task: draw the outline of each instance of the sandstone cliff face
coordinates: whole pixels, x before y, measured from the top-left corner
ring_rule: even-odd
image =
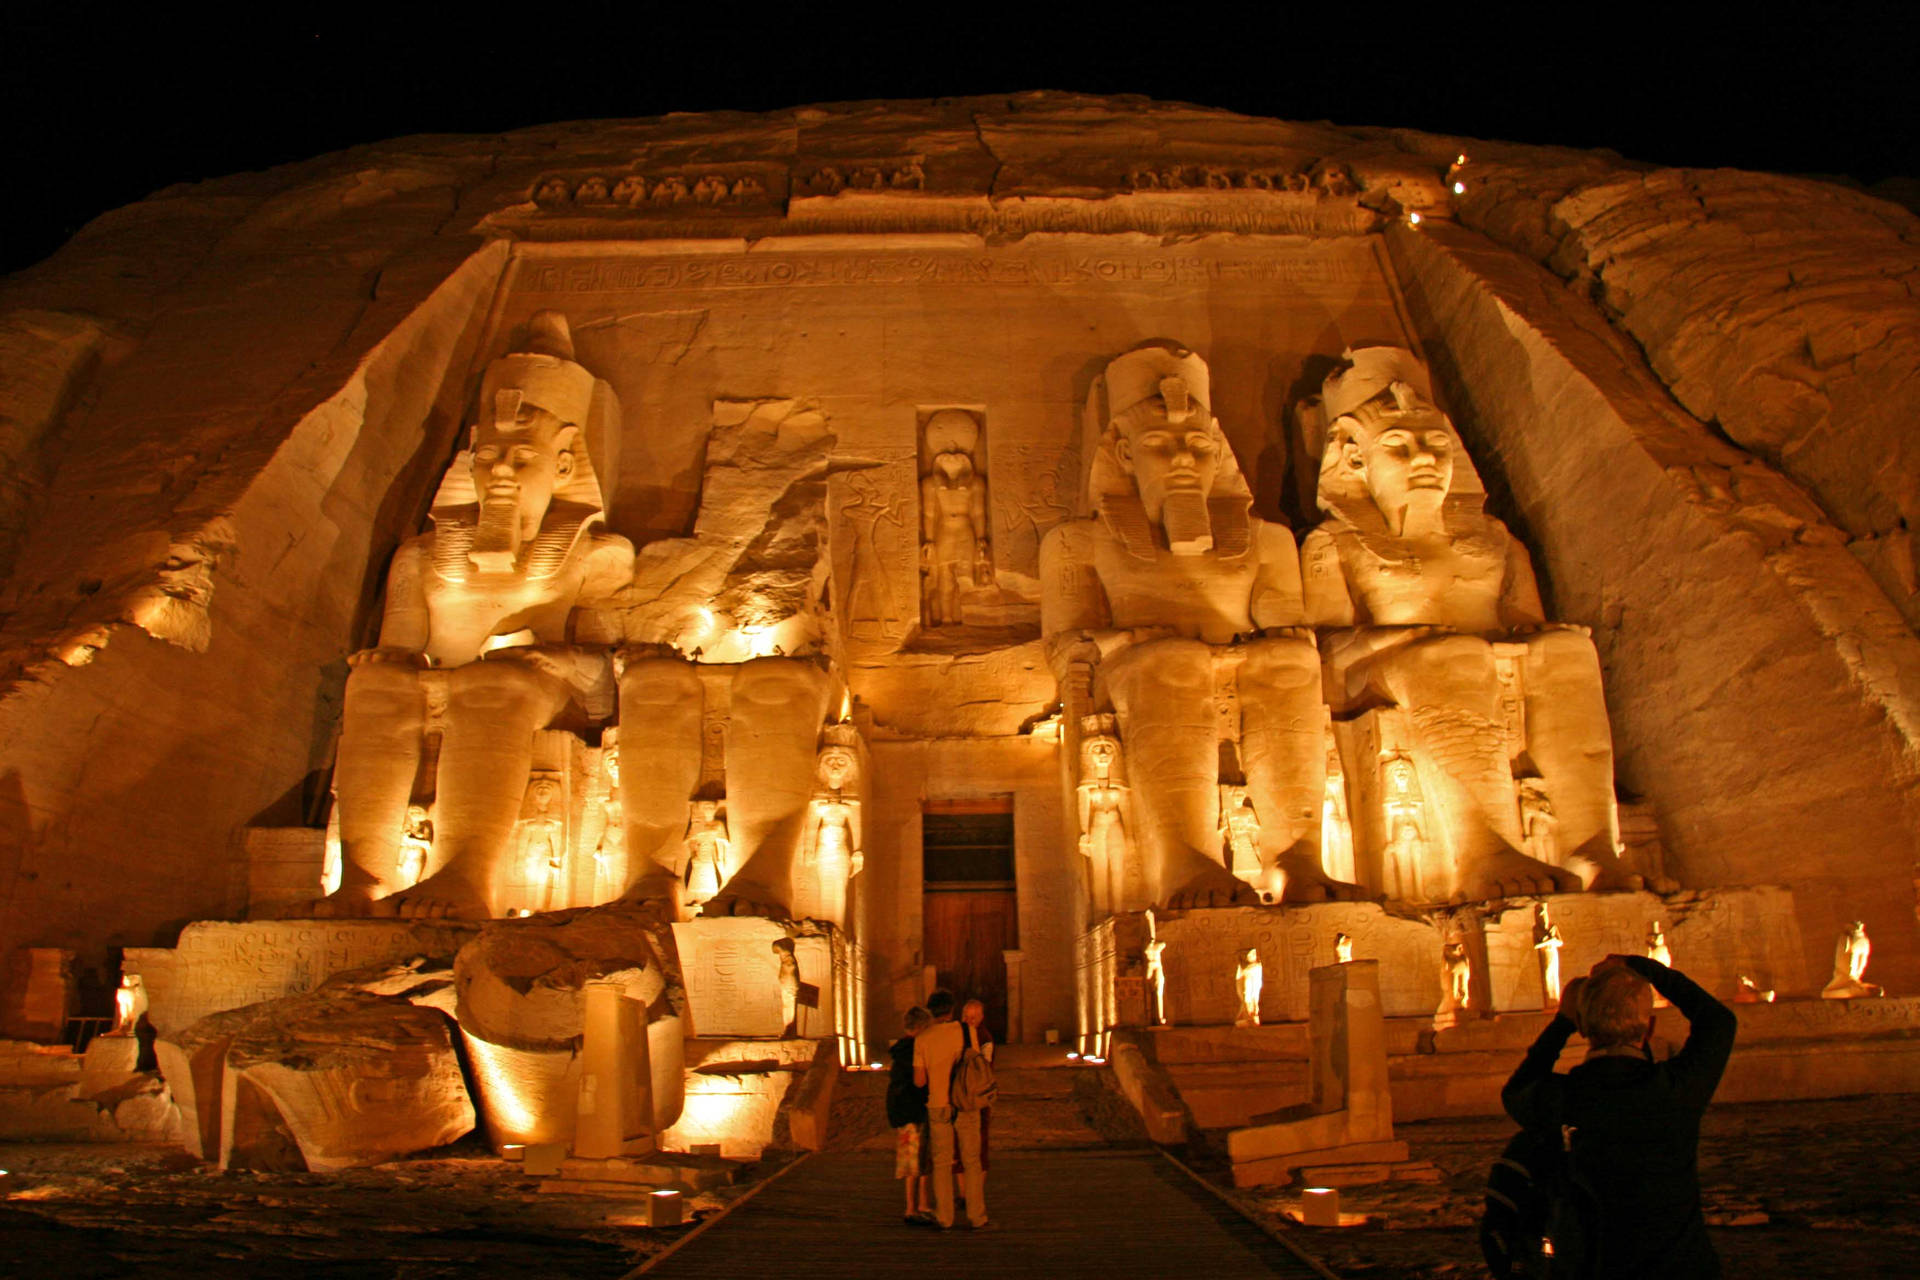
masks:
[[[1920,482],[1907,427],[1920,407],[1920,223],[1903,210],[1833,186],[1765,175],[1661,171],[1600,155],[1249,118],[1188,106],[1041,94],[549,126],[498,137],[406,139],[166,192],[100,218],[51,260],[0,285],[0,736],[0,946],[165,943],[185,920],[235,913],[240,884],[227,849],[235,826],[314,820],[337,721],[344,655],[363,643],[390,550],[414,528],[453,448],[495,303],[523,245],[674,243],[741,272],[784,245],[857,235],[890,248],[1127,243],[1209,245],[1373,238],[1417,209],[1439,234],[1418,243],[1392,233],[1392,263],[1474,449],[1566,618],[1597,628],[1627,784],[1652,799],[1683,880],[1790,879],[1824,904],[1803,931],[1818,950],[1827,913],[1864,909],[1885,961],[1920,982],[1913,931],[1915,586],[1911,532]],[[714,400],[812,393],[806,386],[723,386],[693,349],[702,314],[616,318],[653,336],[646,377],[687,384],[626,410],[664,425],[628,460],[618,494],[640,543],[694,532],[699,451],[671,443],[675,415],[709,421]],[[1044,698],[1044,672],[1006,651],[917,657],[942,672],[1015,669],[1016,694],[874,666],[864,688],[912,692],[893,717],[908,737],[1010,733]],[[1281,389],[1234,442],[1247,459],[1285,452]],[[1257,484],[1271,511],[1283,487],[1277,462]],[[1079,370],[1048,369],[1064,403]],[[555,288],[576,286],[557,250]]]

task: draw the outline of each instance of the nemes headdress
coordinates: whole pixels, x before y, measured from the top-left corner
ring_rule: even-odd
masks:
[[[522,402],[545,410],[563,422],[577,426],[586,424],[594,392],[595,376],[575,361],[569,324],[562,313],[550,310],[538,312],[529,321],[519,350],[501,356],[489,364],[483,376],[479,412],[484,415],[492,413],[501,391],[517,391]]]

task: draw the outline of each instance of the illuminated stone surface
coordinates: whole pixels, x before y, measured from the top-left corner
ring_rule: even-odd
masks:
[[[0,950],[71,950],[88,969],[122,946],[163,1036],[367,964],[451,955],[472,936],[434,919],[490,921],[460,961],[459,1014],[493,1140],[564,1141],[575,1114],[582,984],[635,973],[659,1131],[678,1120],[688,1039],[806,1038],[821,1059],[864,1060],[929,983],[920,820],[928,802],[1012,807],[1014,902],[1004,940],[1012,1037],[1055,1031],[1095,1052],[1120,1029],[1234,1022],[1236,960],[1250,949],[1263,977],[1247,1023],[1305,1019],[1307,978],[1339,932],[1380,968],[1385,1013],[1429,1018],[1457,975],[1455,1038],[1551,1001],[1544,901],[1570,973],[1594,947],[1635,951],[1660,921],[1682,966],[1728,997],[1743,975],[1792,1003],[1857,916],[1895,993],[1920,986],[1911,867],[1920,814],[1913,472],[1897,429],[1912,413],[1914,219],[1860,195],[1797,179],[1662,171],[1586,154],[1332,127],[1142,102],[1041,94],[535,129],[499,138],[399,142],[165,193],[100,220],[53,260],[0,286],[0,540],[0,733],[11,750],[0,820],[23,834]],[[786,1104],[785,1066],[739,1094]],[[319,920],[266,921],[327,894]]]

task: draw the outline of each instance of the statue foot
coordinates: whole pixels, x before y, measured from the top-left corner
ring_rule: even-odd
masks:
[[[1337,880],[1327,875],[1314,854],[1283,855],[1278,865],[1284,877],[1284,888],[1281,900],[1287,903],[1308,903],[1332,901],[1367,901],[1374,897],[1363,886]]]
[[[1585,842],[1565,859],[1567,867],[1576,871],[1585,883],[1587,891],[1596,892],[1637,890],[1646,887],[1644,878],[1626,871],[1612,847],[1608,835],[1598,834]]]
[[[406,919],[487,919],[492,914],[483,898],[464,878],[449,876],[443,873],[382,901],[391,907],[393,914]]]
[[[364,890],[352,890],[344,888],[311,903],[306,914],[316,918],[360,918],[376,914],[376,900]]]
[[[1166,906],[1175,910],[1199,907],[1252,906],[1261,904],[1262,896],[1255,888],[1218,865],[1202,858],[1205,867],[1184,885],[1168,896]]]
[[[730,890],[710,899],[701,907],[700,914],[704,917],[719,917],[723,916],[752,917],[786,920],[791,914],[786,907],[768,900],[773,896],[751,887],[745,887],[739,890]]]
[[[1513,850],[1509,849],[1489,856],[1463,869],[1455,899],[1463,901],[1476,901],[1547,894],[1581,892],[1581,878],[1574,872],[1551,866]]]

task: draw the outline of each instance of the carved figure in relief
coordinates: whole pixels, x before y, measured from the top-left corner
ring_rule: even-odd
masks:
[[[495,916],[503,869],[531,763],[534,733],[581,700],[605,695],[606,655],[569,644],[569,621],[579,603],[609,596],[632,577],[633,551],[627,540],[602,532],[602,503],[581,432],[596,404],[612,415],[612,393],[574,360],[570,330],[559,312],[535,314],[515,349],[486,367],[467,449],[447,474],[432,509],[433,531],[403,543],[390,570],[379,646],[351,658],[336,776],[343,858],[341,887],[323,904],[327,912],[366,912],[375,901],[393,897],[403,915]],[[400,870],[405,813],[430,734],[441,739],[434,788],[438,830],[424,880],[407,888]]]
[[[1863,922],[1857,920],[1850,923],[1840,937],[1836,945],[1833,977],[1821,992],[1823,998],[1840,999],[1883,996],[1883,987],[1865,981],[1864,977],[1871,955],[1871,944]]]
[[[1239,957],[1235,972],[1235,984],[1238,1001],[1235,1026],[1260,1026],[1260,1002],[1264,981],[1264,970],[1255,948],[1247,948]]]
[[[861,831],[861,803],[858,790],[859,761],[854,746],[857,739],[851,724],[835,724],[827,728],[827,743],[819,753],[817,768],[818,788],[810,804],[809,827],[794,896],[794,915],[845,925],[848,884],[864,867]]]
[[[1344,932],[1336,932],[1334,942],[1335,962],[1341,964],[1351,963],[1353,957],[1353,941],[1350,935]]]
[[[712,800],[693,801],[685,843],[687,852],[686,903],[697,907],[718,894],[732,874],[731,844],[725,819],[721,816],[719,803]]]
[[[1288,529],[1250,516],[1251,495],[1210,407],[1210,372],[1200,356],[1172,342],[1156,340],[1110,362],[1103,379],[1104,428],[1088,478],[1093,518],[1065,521],[1042,541],[1042,623],[1050,664],[1063,691],[1080,663],[1094,670],[1093,709],[1116,712],[1134,777],[1146,903],[1196,904],[1258,901],[1258,892],[1223,866],[1220,848],[1220,727],[1213,698],[1217,665],[1237,666],[1239,754],[1253,811],[1259,815],[1259,889],[1295,900],[1358,896],[1359,889],[1332,881],[1321,867],[1319,847],[1324,797],[1324,722],[1318,654],[1304,629],[1295,546]]]
[[[790,1038],[798,1034],[798,1001],[800,984],[799,969],[793,938],[783,937],[774,940],[770,945],[776,957],[778,986],[783,1037]]]
[[[1089,861],[1089,878],[1095,919],[1120,909],[1125,896],[1124,878],[1131,853],[1125,815],[1128,788],[1124,780],[1120,744],[1113,731],[1113,715],[1085,717],[1082,728],[1080,779],[1076,789],[1080,835],[1079,850]]]
[[[1158,936],[1153,912],[1150,907],[1144,914],[1149,937],[1143,950],[1146,983],[1151,1002],[1149,1017],[1150,1025],[1168,1025],[1170,1021],[1167,1014],[1165,995],[1166,977],[1164,955],[1167,943]]]
[[[856,473],[846,479],[850,499],[841,505],[842,516],[854,527],[853,548],[848,577],[846,612],[848,636],[862,640],[883,640],[896,635],[900,625],[901,615],[877,540],[878,527],[882,522],[898,526],[903,522],[902,500],[884,500],[879,496],[869,475]]]
[[[921,566],[923,618],[930,627],[962,624],[964,593],[992,584],[993,571],[987,541],[986,481],[975,466],[980,424],[971,412],[946,408],[931,415],[924,426],[925,448],[932,458],[921,480],[922,518]]]
[[[1547,902],[1536,903],[1533,947],[1537,954],[1542,977],[1546,1009],[1556,1008],[1562,992],[1560,960],[1564,944],[1558,925],[1551,922]]]
[[[1411,730],[1427,804],[1430,892],[1457,900],[1576,889],[1633,887],[1618,865],[1612,785],[1612,747],[1595,652],[1583,629],[1545,623],[1528,556],[1502,524],[1482,511],[1484,495],[1450,423],[1432,401],[1426,370],[1411,353],[1394,347],[1350,351],[1348,365],[1327,379],[1320,400],[1306,409],[1325,418],[1327,441],[1318,482],[1318,504],[1329,516],[1302,544],[1306,611],[1322,632],[1329,693],[1336,716],[1382,706],[1401,709]],[[1526,855],[1493,644],[1496,639],[1522,646],[1527,753],[1553,803],[1566,869]]]
[[[408,805],[406,823],[402,838],[402,850],[398,878],[409,887],[421,879],[430,860],[433,841],[433,825],[426,808],[420,805]]]

